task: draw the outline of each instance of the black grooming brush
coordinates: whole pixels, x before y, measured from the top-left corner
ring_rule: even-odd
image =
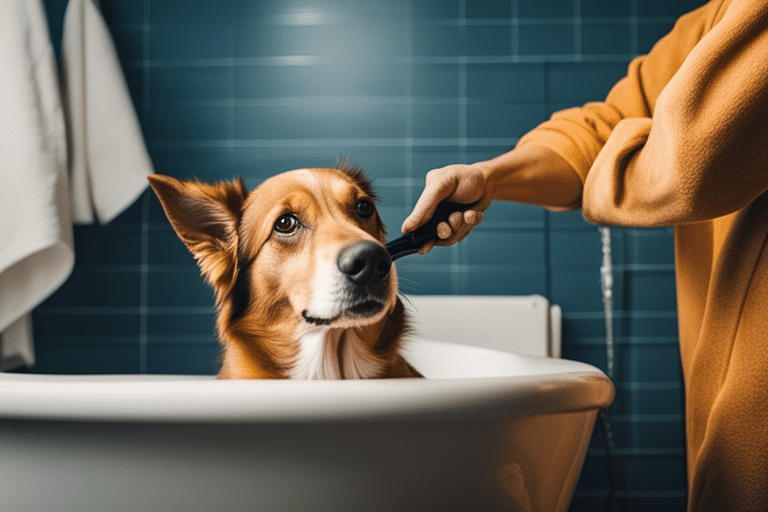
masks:
[[[416,253],[429,241],[438,238],[437,230],[438,226],[441,222],[448,222],[449,216],[455,212],[463,212],[474,206],[476,202],[466,204],[456,203],[447,201],[443,201],[438,204],[431,219],[417,229],[387,243],[386,248],[390,256],[393,261],[401,257]]]

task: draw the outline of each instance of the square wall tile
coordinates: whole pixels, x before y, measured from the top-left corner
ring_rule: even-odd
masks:
[[[666,16],[676,18],[703,5],[707,2],[700,0],[679,0],[675,2],[668,2],[661,0],[647,0],[649,1],[639,2],[637,6],[637,15],[643,17],[657,17]]]
[[[185,0],[184,2],[162,1],[149,2],[149,18],[153,23],[176,24],[194,23],[199,24],[226,23],[232,19],[235,14],[233,0],[219,0],[215,2],[209,2],[205,0]],[[136,4],[142,5],[138,1]]]
[[[614,21],[610,23],[593,23],[587,22],[582,24],[581,31],[581,52],[585,55],[594,55],[621,54],[626,55],[631,53],[630,26],[628,22],[622,22]]]
[[[122,2],[118,0],[101,0],[99,4],[103,16],[108,25],[111,26],[122,24],[142,23],[146,14],[144,2]]]
[[[581,17],[629,17],[631,13],[631,0],[581,0]]]
[[[212,343],[202,344],[169,343],[165,344],[150,344],[147,349],[147,373],[199,375],[214,375],[218,373],[219,367],[218,361],[220,350],[218,344]]]
[[[193,339],[201,339],[208,343],[215,342],[215,325],[216,317],[215,308],[212,303],[207,312],[203,307],[200,311],[193,313],[157,313],[151,310],[147,316],[147,332],[150,345],[168,338],[186,340]]]
[[[414,56],[421,57],[443,57],[460,55],[464,55],[466,51],[466,34],[462,32],[460,27],[453,25],[417,25],[413,27],[412,44],[412,52]]]
[[[459,66],[454,64],[414,64],[412,67],[412,89],[411,94],[415,97],[425,96],[426,97],[455,97],[459,96]]]
[[[242,23],[235,26],[233,48],[235,57],[241,57],[320,56],[324,57],[399,56],[407,55],[410,43],[409,25],[403,21],[391,20],[368,21],[345,24],[317,24],[265,25],[257,23]]]
[[[545,2],[533,0],[518,0],[518,15],[522,18],[567,18],[575,16],[575,2],[572,0],[548,0]]]
[[[203,25],[185,26],[161,25],[152,29],[150,41],[149,55],[152,60],[173,61],[199,61],[205,59],[223,59],[232,57],[233,47],[233,36],[231,30],[224,26],[207,26]]]
[[[676,311],[676,289],[674,271],[646,271],[628,272],[625,278],[625,293],[628,306],[635,310],[646,311]]]
[[[582,312],[587,311],[603,311],[601,296],[599,271],[597,265],[594,270],[584,269],[563,270],[551,269],[551,289],[549,298],[552,303],[560,305],[566,311]]]
[[[454,19],[458,17],[460,12],[459,7],[460,3],[459,0],[414,0],[411,2],[412,8],[412,17],[415,19]]]
[[[602,257],[601,238],[597,229],[589,230],[569,231],[549,230],[549,261],[552,268],[564,269],[569,268],[586,268],[593,269],[601,265]]]
[[[488,228],[504,225],[516,226],[542,230],[545,230],[545,211],[539,207],[518,203],[497,201],[499,202],[493,202],[485,212],[484,220],[481,226]]]
[[[145,115],[142,125],[145,136],[149,145],[154,141],[170,141],[217,140],[228,138],[230,133],[229,128],[230,124],[228,108],[221,106],[184,105],[186,106],[154,106],[150,112]]]
[[[407,93],[408,66],[403,64],[367,63],[306,65],[283,66],[241,65],[234,68],[234,93],[236,98],[247,99],[285,97],[306,97],[331,96],[335,97],[347,95],[362,96],[401,96]]]
[[[138,340],[140,333],[140,316],[138,312],[128,312],[120,313],[95,311],[74,313],[70,311],[64,312],[37,309],[33,314],[34,328],[34,334],[37,340],[45,339],[54,340],[66,340],[73,341],[89,339],[95,340],[125,337],[123,338]]]
[[[627,63],[585,63],[581,64],[557,63],[550,66],[548,70],[549,76],[548,83],[549,87],[548,94],[549,100],[567,102],[569,106],[578,106],[589,101],[602,101],[615,83],[626,75]]]
[[[412,157],[413,163],[413,177],[420,180],[424,179],[427,173],[431,170],[458,163],[460,163],[460,153],[456,148],[450,147],[425,147],[421,148],[414,148]]]
[[[467,97],[473,99],[493,100],[507,102],[544,102],[546,90],[545,85],[545,68],[543,64],[475,64],[467,66]]]
[[[575,34],[573,25],[567,24],[560,24],[554,25],[546,24],[527,24],[519,26],[518,30],[519,36],[519,51],[521,55],[569,55],[574,53],[575,49]],[[546,8],[547,4],[540,4]]]
[[[78,265],[141,265],[141,233],[138,228],[111,229],[97,224],[85,226],[75,226],[75,257]]]
[[[545,259],[545,234],[539,231],[491,231],[478,227],[462,244],[466,245],[469,263],[473,265],[506,265],[519,266],[542,267]]]
[[[500,25],[494,25],[490,26],[470,26],[466,27],[466,55],[473,56],[498,56],[510,54],[512,43],[512,34],[510,26]]]
[[[85,307],[136,308],[140,297],[140,273],[136,271],[130,271],[88,270],[83,267],[77,267],[66,282],[41,305],[48,307]]]
[[[215,67],[209,67],[186,65],[188,66],[160,67],[151,67],[149,72],[150,82],[150,94],[153,102],[172,102],[229,98],[232,94],[229,85],[231,71],[227,68],[219,66]]]
[[[71,374],[130,374],[139,373],[140,365],[139,343],[85,343],[63,344],[51,343],[36,351],[36,363],[33,369],[36,373]]]
[[[544,104],[489,104],[487,105],[468,105],[467,110],[467,136],[471,138],[497,138],[510,139],[519,137],[535,127],[549,117]]]
[[[459,106],[455,104],[443,105],[433,105],[415,105],[413,108],[413,120],[412,124],[413,136],[419,138],[457,138],[459,135]]]
[[[236,109],[234,113],[234,133],[236,139],[284,139],[383,138],[401,138],[405,136],[406,114],[406,106],[398,104],[383,104],[363,102],[358,103],[327,101],[319,104],[246,107]]]
[[[528,269],[513,269],[507,270],[499,268],[478,269],[473,267],[462,277],[461,289],[454,293],[473,295],[526,295],[537,294],[546,295],[546,271],[542,268],[532,267]]]
[[[406,294],[423,295],[449,295],[454,293],[450,271],[450,267],[443,268],[435,266],[428,270],[421,270],[403,265],[398,265],[399,291]]]
[[[471,0],[466,2],[466,18],[482,18],[491,19],[508,18],[512,16],[512,9],[511,11],[512,2],[508,0]]]
[[[152,231],[149,233],[148,256],[148,263],[151,265],[180,265],[189,268],[198,268],[193,256],[175,232],[169,229],[164,229],[161,231]]]
[[[214,294],[212,289],[199,274],[199,270],[193,266],[188,269],[174,267],[161,272],[151,272],[148,289],[148,306],[153,307],[161,307],[165,306],[178,307],[195,307],[210,308],[214,303]]]
[[[640,230],[629,230],[627,234],[627,252],[629,262],[637,264],[674,264],[674,234],[671,228],[664,229]]]

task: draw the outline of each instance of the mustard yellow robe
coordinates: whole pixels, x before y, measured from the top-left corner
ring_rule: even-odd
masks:
[[[521,139],[519,145],[542,145],[565,157],[584,183],[581,205],[587,221],[628,226],[674,226],[680,347],[685,381],[689,510],[768,510],[768,248],[768,35],[768,1],[714,0],[679,19],[672,31],[655,45],[649,54],[632,60],[627,75],[612,88],[605,101],[559,112]]]

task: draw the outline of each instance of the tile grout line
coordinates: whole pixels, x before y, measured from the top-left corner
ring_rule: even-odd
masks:
[[[510,0],[511,18],[510,28],[511,34],[511,56],[514,57],[519,58],[519,50],[520,46],[519,35],[519,28],[520,24],[519,15],[519,0]]]
[[[145,192],[142,198],[141,260],[140,283],[139,326],[139,374],[147,374],[148,360],[148,296],[149,274],[148,249],[149,245],[149,215],[150,195]],[[149,48],[150,42],[150,26],[149,22],[151,5],[151,0],[144,0],[143,44],[142,53],[144,66],[142,72],[142,112],[146,120],[150,110],[150,70],[151,64]]]
[[[582,29],[581,6],[581,0],[574,0],[574,18],[573,22],[574,28],[574,58],[576,62],[580,62],[582,59]]]
[[[630,0],[630,53],[636,55],[638,54],[638,49],[639,45],[638,38],[638,26],[639,20],[637,14],[637,0]]]
[[[467,164],[468,129],[467,122],[467,58],[465,49],[459,59],[458,75],[459,89],[459,163]],[[461,264],[461,256],[459,244],[455,244],[451,248],[451,293],[455,295],[467,292],[463,285],[467,276]],[[459,15],[458,22],[461,35],[465,37],[467,23],[466,12],[467,4],[466,0],[459,0]]]
[[[414,112],[413,89],[413,65],[411,57],[413,52],[413,42],[412,38],[413,30],[413,24],[412,19],[409,19],[409,32],[408,49],[407,54],[410,61],[406,69],[406,114],[404,164],[404,174],[406,182],[413,182],[414,168]],[[409,214],[411,209],[415,204],[415,200],[413,192],[413,187],[406,185],[404,188],[404,200]],[[391,235],[393,236],[399,235],[399,230]],[[411,12],[413,7],[410,1]]]

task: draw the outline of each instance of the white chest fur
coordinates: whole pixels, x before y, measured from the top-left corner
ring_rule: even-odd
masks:
[[[329,328],[314,328],[298,336],[299,352],[290,373],[290,378],[307,380],[318,379],[361,379],[378,377],[384,364],[355,333],[353,329]]]

